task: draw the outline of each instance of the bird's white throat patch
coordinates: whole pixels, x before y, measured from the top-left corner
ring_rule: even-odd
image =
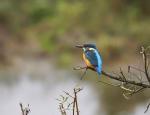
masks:
[[[89,48],[89,50],[96,50],[93,48]]]

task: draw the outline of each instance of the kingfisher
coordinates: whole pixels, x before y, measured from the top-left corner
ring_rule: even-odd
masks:
[[[86,70],[89,69],[90,69],[97,72],[100,77],[102,70],[102,59],[100,54],[95,44],[84,44],[82,45],[76,45],[77,48],[82,48],[83,54],[83,59],[86,65]],[[86,72],[87,71],[85,71],[84,76]],[[83,77],[82,75],[81,80]]]

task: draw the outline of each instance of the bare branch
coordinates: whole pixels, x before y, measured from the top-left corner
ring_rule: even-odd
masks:
[[[86,75],[87,69],[88,68],[86,68],[80,79],[82,80],[85,75]]]
[[[22,103],[20,103],[20,107],[21,109],[22,115],[24,115],[24,111]]]
[[[63,104],[60,104],[59,107],[61,114],[62,115],[67,115],[65,110]]]
[[[147,106],[147,107],[144,113],[146,113],[148,110],[150,106],[150,102]]]
[[[23,104],[21,103],[19,104],[21,109],[22,115],[28,115],[29,113],[30,112],[31,112],[29,107],[29,103],[27,107],[23,108]]]
[[[138,86],[145,88],[150,88],[150,85],[145,84],[140,82],[138,82],[131,80],[126,80],[122,79],[119,77],[113,75],[105,72],[106,71],[102,71],[102,74],[110,78],[121,82],[130,84]]]
[[[128,66],[128,68],[131,68],[129,70],[134,69],[143,73],[144,73],[146,72],[142,70],[133,66]],[[130,71],[128,71],[128,72],[129,72]]]
[[[64,93],[72,98],[75,98],[67,92],[65,91],[63,91]]]
[[[120,72],[124,80],[126,81],[126,78],[121,68],[120,67]]]
[[[73,70],[79,70],[86,69],[88,67],[84,67],[76,66],[78,67],[74,67]]]
[[[97,81],[100,82],[104,84],[116,87],[120,87],[120,84],[117,85],[109,83],[102,81]]]
[[[123,96],[127,99],[129,99],[129,96],[133,96],[132,95],[140,92],[148,88],[149,90],[150,86],[150,77],[148,71],[149,71],[150,61],[148,55],[149,57],[150,51],[150,46],[146,48],[142,47],[141,46],[141,51],[140,53],[142,54],[143,60],[144,69],[139,68],[132,66],[128,66],[128,71],[127,73],[125,72],[120,68],[120,73],[116,73],[116,72],[109,73],[103,70],[102,71],[102,75],[106,76],[107,77],[116,81],[118,81],[118,85],[104,82],[103,81],[99,81],[99,82],[109,85],[113,86],[118,87],[123,90]],[[94,69],[86,67],[77,67],[79,68],[74,68],[74,70],[89,69],[95,70]],[[147,107],[147,108],[146,112],[147,111],[150,105],[150,103]],[[146,82],[145,79],[143,77],[143,75],[146,76]],[[83,73],[83,77],[85,75],[86,71]]]
[[[78,91],[79,92],[83,89],[81,88],[74,88],[73,93],[73,95],[72,95],[69,93],[65,91],[62,91],[66,94],[64,95],[60,95],[61,99],[55,99],[59,101],[59,109],[61,113],[61,115],[67,115],[66,109],[67,110],[71,110],[68,108],[72,107],[72,114],[75,115],[76,112],[76,115],[79,115],[78,98],[77,100],[78,96],[77,98]],[[70,101],[70,97],[72,101],[70,102],[68,102],[68,97]]]
[[[150,83],[150,76],[148,74],[148,64],[146,51],[144,47],[141,47],[141,50],[143,51],[140,52],[143,56],[144,63],[145,75],[146,76],[148,81],[149,81],[149,85]]]
[[[75,96],[74,100],[76,108],[76,111],[77,115],[79,115],[79,110],[77,97],[77,93],[82,90],[77,90],[77,92],[75,88],[74,90],[74,96]]]

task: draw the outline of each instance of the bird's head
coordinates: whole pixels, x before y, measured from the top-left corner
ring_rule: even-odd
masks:
[[[95,44],[85,44],[81,45],[76,45],[77,48],[82,48],[84,50],[82,51],[91,50],[96,50],[97,49]]]

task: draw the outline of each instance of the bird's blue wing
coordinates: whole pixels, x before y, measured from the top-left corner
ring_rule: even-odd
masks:
[[[90,61],[91,65],[95,66],[94,67],[98,66],[98,59],[96,54],[94,50],[87,50],[85,53],[86,58]]]
[[[100,55],[98,51],[96,50],[87,50],[85,53],[86,58],[90,61],[91,65],[94,66],[94,67],[99,74],[101,74],[102,68],[102,60]]]

